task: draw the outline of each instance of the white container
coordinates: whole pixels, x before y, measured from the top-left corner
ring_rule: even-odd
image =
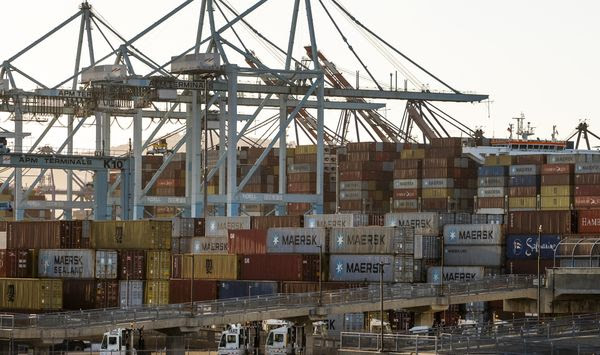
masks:
[[[392,227],[410,227],[415,228],[415,234],[426,236],[438,236],[440,231],[439,228],[439,221],[438,214],[434,212],[410,212],[408,213],[389,213],[385,215],[385,226]]]
[[[304,224],[305,228],[332,228],[334,227],[345,228],[354,226],[353,221],[353,214],[324,214],[320,215],[304,215]]]
[[[95,251],[90,249],[40,249],[38,259],[38,276],[41,278],[62,278],[85,279],[93,279],[95,276]]]
[[[414,254],[414,231],[410,228],[368,226],[370,227],[338,228],[332,228],[329,232],[329,252],[332,254]]]
[[[227,236],[230,229],[251,229],[251,218],[248,216],[231,217],[217,216],[206,217],[205,236]]]
[[[123,280],[119,282],[120,303],[120,307],[125,308],[138,307],[143,305],[144,297],[144,281],[138,280]]]
[[[228,254],[228,237],[222,237],[218,236],[216,237],[199,237],[191,239],[191,254]]]
[[[428,268],[427,272],[427,283],[440,284],[443,278],[443,283],[454,282],[468,282],[481,279],[484,277],[484,267],[464,266],[447,266],[443,267],[436,266]]]
[[[118,256],[117,251],[107,250],[96,250],[96,256],[95,277],[102,279],[116,279],[118,271]]]
[[[501,245],[504,243],[502,226],[498,224],[450,224],[445,226],[443,232],[445,245]]]
[[[326,230],[323,228],[269,228],[267,235],[267,246],[266,244],[267,253],[283,253],[306,254],[317,254],[326,252]]]

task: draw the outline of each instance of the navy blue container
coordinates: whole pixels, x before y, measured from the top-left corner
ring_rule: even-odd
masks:
[[[538,237],[536,233],[529,235],[509,235],[506,240],[506,251],[508,259],[537,259],[537,241]],[[554,251],[557,247],[560,240],[560,235],[541,235],[541,259],[552,259],[554,256]]]
[[[539,186],[540,184],[540,176],[538,175],[525,175],[523,176],[511,176],[509,179],[508,185],[511,187],[518,187],[535,186]]]
[[[278,291],[278,282],[272,281],[257,282],[255,281],[221,281],[218,286],[218,299],[238,298],[251,296],[268,295],[276,294]]]
[[[505,166],[482,166],[478,168],[478,177],[495,176],[504,176],[508,175],[508,168]]]

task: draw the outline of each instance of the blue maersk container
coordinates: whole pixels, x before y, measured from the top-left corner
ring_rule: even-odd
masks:
[[[482,166],[478,168],[478,177],[497,176],[504,176],[508,175],[508,168],[505,166]]]
[[[270,295],[278,293],[278,282],[270,281],[259,282],[253,281],[223,281],[219,283],[218,290],[218,299],[238,298],[251,296]]]
[[[540,176],[538,175],[524,175],[522,176],[511,176],[509,179],[508,185],[511,187],[520,187],[535,186],[539,186],[540,184]]]
[[[508,259],[537,259],[537,241],[538,237],[536,233],[529,235],[509,235],[506,240],[506,251]],[[541,235],[541,259],[552,259],[554,256],[554,251],[557,247],[560,240],[560,235]]]

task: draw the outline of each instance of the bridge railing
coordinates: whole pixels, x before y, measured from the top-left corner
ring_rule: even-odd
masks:
[[[97,325],[124,324],[135,322],[207,316],[220,316],[230,314],[290,309],[300,306],[310,307],[340,305],[365,302],[374,303],[379,301],[381,297],[378,285],[371,287],[357,288],[323,292],[321,297],[319,292],[257,296],[211,301],[154,306],[149,305],[127,308],[117,308],[51,313],[33,315],[17,314],[0,314],[0,325],[2,329],[71,327]],[[433,284],[396,284],[384,287],[383,300],[395,300],[458,295],[472,295],[502,290],[532,287],[534,277],[523,275],[502,275],[471,282],[454,282],[445,284],[441,287]]]

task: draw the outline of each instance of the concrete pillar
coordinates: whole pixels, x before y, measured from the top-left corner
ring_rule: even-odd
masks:
[[[182,336],[167,336],[165,346],[166,344],[166,355],[185,355],[185,346],[184,337]]]

